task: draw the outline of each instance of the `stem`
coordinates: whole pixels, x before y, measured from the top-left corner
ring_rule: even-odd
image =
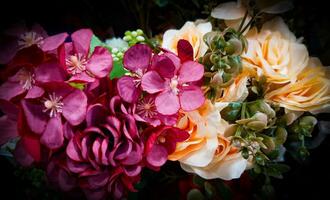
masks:
[[[238,31],[239,33],[242,28],[248,15],[248,11],[246,11],[244,16],[237,31]]]

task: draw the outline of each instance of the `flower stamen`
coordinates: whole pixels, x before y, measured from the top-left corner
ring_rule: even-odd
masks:
[[[19,49],[21,49],[29,47],[33,45],[37,45],[39,48],[43,41],[44,38],[39,35],[35,32],[31,31],[33,32],[28,32],[21,34],[18,41]]]
[[[48,95],[48,98],[44,98],[43,101],[45,107],[46,108],[42,111],[45,112],[49,111],[49,116],[51,117],[55,117],[58,115],[56,114],[62,113],[62,110],[64,105],[61,100],[62,100],[62,96],[57,97],[54,93]]]
[[[66,59],[66,64],[68,67],[68,71],[73,75],[78,74],[86,70],[87,60],[84,55],[83,55],[79,53],[74,55],[68,56],[70,57]]]

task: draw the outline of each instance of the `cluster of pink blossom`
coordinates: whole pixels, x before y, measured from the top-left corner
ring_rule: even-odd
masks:
[[[187,132],[175,127],[179,110],[188,111],[196,109],[204,103],[204,96],[199,85],[205,69],[202,65],[193,61],[192,48],[185,40],[178,43],[178,56],[164,49],[160,53],[156,53],[146,44],[138,44],[133,46],[124,53],[123,66],[130,72],[117,80],[110,80],[109,75],[113,66],[112,57],[108,49],[100,46],[91,49],[92,30],[82,29],[71,34],[63,33],[49,37],[40,26],[35,26],[30,29],[18,29],[7,32],[11,38],[9,48],[0,55],[0,62],[7,67],[1,71],[3,82],[0,86],[0,108],[4,114],[0,119],[1,130],[0,145],[13,138],[19,137],[14,154],[18,162],[24,166],[38,165],[45,168],[49,177],[49,181],[64,191],[80,188],[89,199],[102,199],[108,196],[118,199],[123,197],[128,191],[135,191],[134,186],[140,179],[141,170],[145,167],[158,171],[167,160],[168,155],[175,151],[176,143],[186,140],[189,136]]]

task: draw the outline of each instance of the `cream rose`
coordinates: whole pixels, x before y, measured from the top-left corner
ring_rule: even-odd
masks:
[[[263,75],[267,77],[267,82],[272,83],[281,84],[290,82],[294,83],[296,80],[299,73],[304,70],[308,62],[309,56],[305,45],[299,43],[295,37],[285,24],[281,18],[276,18],[264,24],[260,32],[257,32],[255,28],[250,30],[246,36],[248,41],[248,48],[246,53],[242,55],[243,59],[243,65],[255,68],[259,76]]]
[[[221,119],[220,111],[229,104],[227,103],[216,103],[214,106],[210,101],[206,101],[204,105],[200,108],[198,110],[186,113],[180,119],[177,125],[181,129],[186,130],[190,133],[190,137],[185,141],[177,144],[176,150],[173,154],[169,155],[169,160],[180,161],[182,168],[188,172],[196,173],[200,176],[208,179],[213,178],[221,178],[227,180],[239,177],[247,167],[247,160],[243,159],[239,151],[232,147],[228,138],[224,134],[229,125],[225,120]]]
[[[283,107],[286,108],[286,112],[296,115],[302,114],[298,111],[308,111],[314,114],[324,112],[330,112],[330,83],[328,69],[321,64],[317,58],[311,58],[307,67],[297,76],[297,82],[287,84],[272,91],[266,92],[265,99],[270,102],[278,104]]]
[[[186,22],[183,27],[179,30],[177,30],[171,29],[166,31],[163,36],[163,40],[162,47],[166,49],[170,50],[175,53],[177,53],[177,44],[180,39],[184,39],[188,41],[192,45],[194,52],[194,59],[197,59],[203,56],[206,52],[208,48],[206,44],[204,43],[203,38],[204,35],[212,30],[212,26],[210,22],[202,23],[195,24],[194,22]]]

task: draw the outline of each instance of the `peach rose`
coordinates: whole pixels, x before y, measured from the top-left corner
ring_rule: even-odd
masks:
[[[308,111],[315,114],[322,112],[330,112],[330,82],[328,74],[328,69],[321,64],[317,58],[311,58],[307,67],[297,76],[297,82],[287,84],[274,90],[269,92],[265,95],[265,99],[271,102],[276,103],[283,107],[287,109],[287,112],[294,111]]]
[[[247,52],[242,55],[243,59],[243,65],[255,68],[259,76],[263,75],[267,78],[267,82],[281,84],[290,82],[295,83],[297,76],[306,66],[309,58],[307,49],[304,44],[299,43],[295,37],[281,18],[276,18],[264,24],[260,32],[256,32],[256,28],[250,30],[246,36],[248,41],[248,47]]]
[[[203,38],[204,35],[212,30],[212,26],[210,22],[202,23],[186,22],[183,27],[179,30],[177,30],[171,29],[166,31],[163,36],[163,40],[162,47],[171,51],[175,53],[177,53],[177,44],[180,39],[184,39],[188,41],[189,41],[193,48],[194,52],[194,59],[197,59],[203,56],[206,52],[208,48],[206,44],[204,43]]]
[[[227,180],[239,177],[246,168],[247,162],[236,149],[231,146],[228,138],[226,138],[224,134],[229,125],[225,120],[221,119],[220,111],[229,104],[227,103],[216,103],[214,106],[210,101],[206,101],[204,105],[200,108],[198,110],[186,113],[179,119],[177,126],[182,129],[187,131],[190,133],[190,137],[185,141],[177,144],[176,150],[173,154],[169,155],[169,160],[176,161],[176,160],[180,161],[182,168],[188,172],[193,172],[205,178],[221,178]]]

